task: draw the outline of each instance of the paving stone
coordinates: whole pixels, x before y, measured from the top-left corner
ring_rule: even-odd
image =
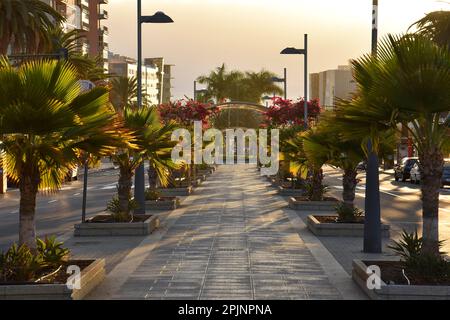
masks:
[[[195,191],[198,201],[188,207],[162,238],[159,244],[146,257],[133,274],[124,284],[115,297],[150,299],[209,299],[213,300],[230,299],[337,299],[341,298],[337,291],[330,283],[324,272],[291,224],[287,215],[283,210],[286,206],[285,201],[269,188],[266,180],[261,177],[255,167],[241,165],[221,167]]]

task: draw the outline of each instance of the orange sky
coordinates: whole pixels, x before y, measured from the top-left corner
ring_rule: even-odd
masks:
[[[143,14],[150,15],[161,9],[175,20],[175,24],[163,25],[143,25],[144,57],[164,56],[167,62],[176,65],[174,69],[174,97],[193,96],[193,82],[197,76],[205,73],[224,62],[231,68],[250,70],[268,69],[281,75],[284,67],[288,67],[288,96],[292,98],[303,95],[303,64],[300,56],[283,56],[279,54],[280,50],[287,46],[303,47],[303,33],[309,33],[310,60],[309,72],[317,72],[336,67],[370,50],[371,36],[371,0],[143,0]],[[430,0],[379,0],[379,24],[380,34],[404,32],[414,22],[430,11],[442,9],[450,9],[450,5],[444,1]],[[110,51],[136,58],[136,0],[109,0],[109,4],[105,6],[109,13],[107,24],[110,30]]]

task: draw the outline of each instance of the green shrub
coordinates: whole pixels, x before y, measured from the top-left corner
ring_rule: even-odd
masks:
[[[50,237],[45,237],[45,240],[40,239],[36,239],[37,243],[37,250],[42,256],[43,261],[50,266],[54,267],[58,267],[66,261],[68,257],[70,252],[68,248],[64,248],[62,242],[57,242],[55,235]]]
[[[311,181],[307,180],[303,185],[304,190],[305,188],[306,194],[306,195],[310,201],[312,199],[314,195],[314,191],[313,184]],[[325,194],[331,189],[326,185],[324,185],[322,184],[319,189],[318,192],[320,195],[320,199],[323,199]]]
[[[161,193],[156,190],[152,189],[147,189],[145,193],[145,200],[149,201],[153,201],[157,200],[161,197]]]
[[[14,244],[5,252],[0,252],[0,281],[7,282],[30,282],[35,281],[40,274],[45,271],[52,272],[61,266],[67,259],[70,253],[69,249],[63,247],[63,243],[55,240],[57,239],[53,236],[51,237],[47,237],[43,240],[36,237],[37,249],[34,254],[27,245],[18,246]]]
[[[136,201],[129,194],[128,202],[128,206],[125,212],[120,207],[120,203],[119,199],[117,195],[115,195],[112,199],[107,205],[107,209],[106,210],[112,213],[113,218],[115,222],[128,222],[132,221],[132,211],[139,207]]]
[[[351,207],[343,203],[340,203],[335,209],[338,215],[338,221],[342,222],[346,222],[349,223],[354,222],[363,215],[364,211],[359,209],[355,207]]]
[[[15,243],[4,253],[0,253],[0,275],[1,281],[6,282],[12,281],[17,282],[29,282],[36,278],[37,273],[43,268],[47,266],[43,259],[41,254],[33,254],[29,248],[25,244],[18,247]]]
[[[443,256],[443,252],[438,256],[431,254],[425,254],[421,252],[423,241],[422,237],[419,237],[417,231],[410,233],[404,230],[403,230],[400,241],[393,241],[393,244],[387,247],[391,249],[400,257],[405,269],[406,273],[416,278],[420,278],[427,283],[439,283],[439,281],[450,281],[450,262],[446,261]],[[439,246],[442,247],[444,241],[440,241]]]

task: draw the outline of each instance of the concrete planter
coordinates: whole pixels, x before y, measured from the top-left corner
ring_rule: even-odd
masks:
[[[303,189],[297,189],[287,188],[280,186],[278,186],[278,193],[283,196],[290,196],[294,197],[297,196],[301,196],[305,195],[305,190]]]
[[[289,207],[295,210],[302,211],[306,211],[310,210],[315,211],[335,211],[335,207],[338,206],[339,202],[337,199],[328,201],[304,201],[298,200],[294,197],[290,197],[289,202]]]
[[[154,215],[148,217],[145,221],[140,222],[122,223],[118,223],[114,222],[110,223],[106,222],[105,223],[97,222],[89,222],[77,224],[75,226],[74,235],[77,236],[144,236],[150,234],[159,226],[160,222],[158,217]]]
[[[198,174],[201,175],[209,176],[210,175],[214,172],[214,169],[210,168],[212,169],[200,170],[199,169]]]
[[[360,260],[353,260],[352,278],[356,283],[367,295],[370,299],[377,300],[450,300],[450,286],[414,285],[395,285],[387,284],[381,280],[381,285],[380,289],[374,289],[372,290],[367,287],[367,280],[369,276],[366,271],[368,266],[366,263],[370,264],[370,262],[364,262]],[[373,261],[373,265],[376,265],[377,261]]]
[[[80,288],[69,289],[66,284],[35,284],[13,285],[0,285],[0,300],[81,300],[103,281],[105,274],[105,259],[97,259],[81,271]]]
[[[162,196],[167,197],[187,196],[191,194],[193,191],[192,185],[188,187],[174,188],[159,188],[158,191]]]
[[[164,198],[157,200],[146,200],[145,203],[145,209],[148,210],[175,210],[179,205],[179,199],[175,197],[171,198]]]
[[[318,236],[324,236],[347,237],[364,237],[364,223],[323,223],[318,220],[316,215],[309,215],[307,218],[307,225],[309,230],[314,234]],[[390,236],[390,226],[382,222],[382,237],[389,238]]]

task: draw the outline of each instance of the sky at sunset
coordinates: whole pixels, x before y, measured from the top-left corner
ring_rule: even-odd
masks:
[[[144,57],[164,56],[167,63],[174,64],[174,99],[186,95],[193,97],[193,82],[198,76],[206,73],[225,62],[228,67],[256,71],[264,68],[282,75],[284,66],[288,68],[288,96],[292,98],[303,95],[303,65],[301,56],[283,56],[278,53],[286,46],[303,47],[303,33],[309,33],[309,72],[317,72],[334,68],[370,51],[371,35],[371,0],[143,0],[143,15],[150,15],[159,10],[163,11],[174,19],[175,24],[147,24],[143,26]],[[450,10],[450,4],[435,0],[379,0],[379,27],[380,37],[388,33],[404,33],[410,25],[428,12],[441,9]],[[136,58],[136,0],[109,0],[109,4],[105,6],[109,14],[108,26],[110,30],[110,51]]]

